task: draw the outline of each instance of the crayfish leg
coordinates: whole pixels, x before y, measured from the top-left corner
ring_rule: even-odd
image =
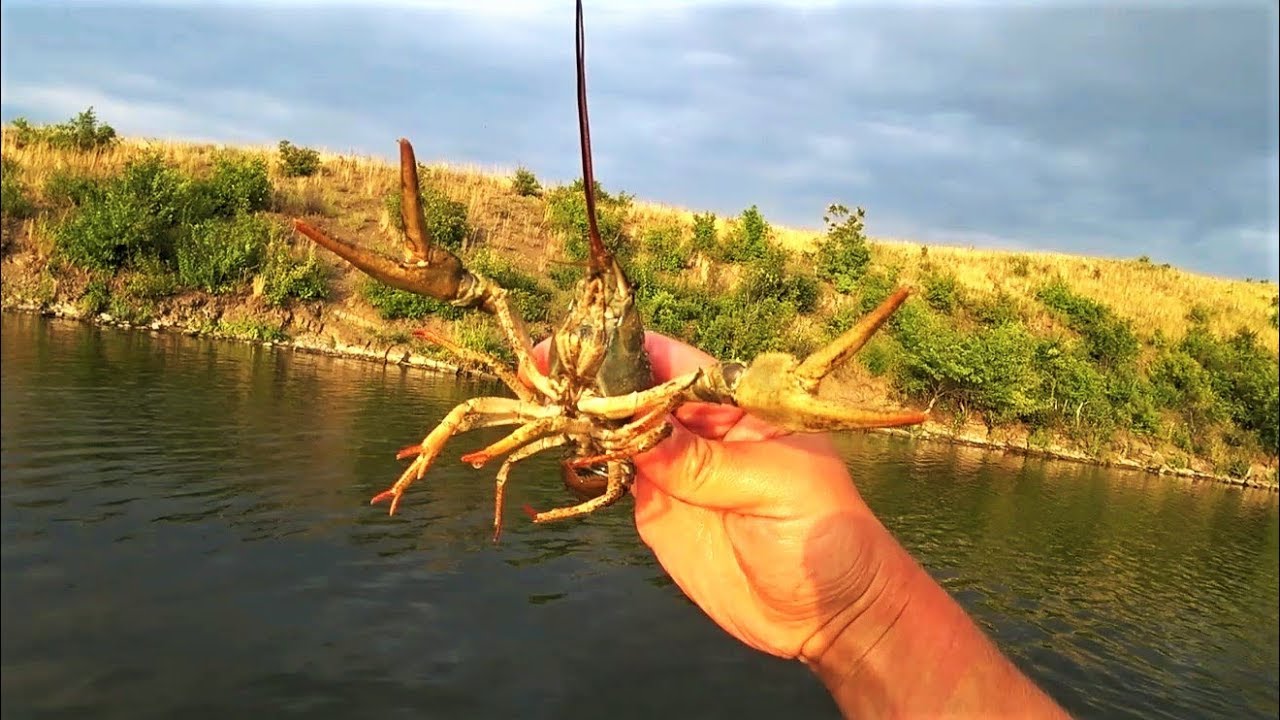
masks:
[[[634,469],[629,463],[617,462],[609,462],[607,466],[608,480],[604,493],[576,505],[538,512],[526,505],[524,509],[534,522],[539,524],[553,522],[586,515],[613,504],[624,496],[634,476]]]
[[[523,423],[530,414],[543,411],[542,407],[510,398],[483,397],[469,400],[455,406],[423,440],[419,445],[403,449],[396,455],[399,459],[416,453],[416,458],[389,489],[373,497],[369,504],[376,504],[390,499],[389,515],[394,515],[402,496],[409,485],[422,477],[438,455],[449,438],[456,434],[476,428]]]
[[[562,445],[568,441],[568,437],[563,435],[546,437],[523,447],[514,452],[503,462],[497,474],[495,486],[495,504],[493,542],[497,543],[501,538],[506,483],[510,472],[515,463],[544,450]]]

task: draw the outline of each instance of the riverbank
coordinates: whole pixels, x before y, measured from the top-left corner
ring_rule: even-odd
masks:
[[[754,205],[731,219],[645,203],[620,192],[602,192],[598,216],[628,268],[646,326],[723,358],[748,360],[766,349],[805,355],[851,325],[899,285],[917,291],[854,361],[823,385],[828,398],[872,408],[929,407],[933,421],[906,434],[1025,454],[1275,489],[1278,403],[1276,284],[1206,277],[1154,262],[932,246],[868,238],[860,212],[833,206],[826,233],[771,227]],[[509,356],[510,351],[488,318],[384,287],[292,232],[293,216],[389,255],[398,254],[396,168],[377,158],[330,155],[282,145],[278,158],[270,150],[124,139],[90,150],[51,146],[38,131],[4,132],[3,307],[106,323],[244,340],[446,372],[470,372],[411,334],[427,325],[473,349]],[[510,290],[535,337],[545,337],[567,304],[584,253],[582,193],[571,184],[543,188],[528,170],[507,174],[437,164],[420,167],[427,218],[437,239]],[[298,175],[299,152],[309,174]]]
[[[233,303],[209,302],[209,298],[180,301],[142,325],[105,314],[86,315],[77,304],[65,302],[49,304],[19,300],[5,293],[2,309],[7,312],[21,312],[106,326],[162,332],[172,332],[268,346],[455,375],[467,375],[497,380],[487,372],[453,363],[414,343],[389,340],[377,330],[377,323],[361,313],[317,302],[274,314],[265,307],[254,307],[252,300]],[[957,444],[1013,454],[1122,469],[1280,492],[1280,486],[1262,477],[1237,477],[1171,466],[1132,458],[1099,459],[1066,447],[1032,447],[1007,438],[982,437],[971,426],[958,431],[942,422],[930,421],[910,429],[880,429],[868,431],[904,437],[919,441]],[[255,328],[272,327],[284,334],[287,327],[292,333],[266,337]]]

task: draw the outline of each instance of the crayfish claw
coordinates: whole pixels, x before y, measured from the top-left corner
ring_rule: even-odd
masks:
[[[731,387],[732,401],[747,412],[784,429],[797,432],[817,432],[835,430],[857,430],[918,424],[928,419],[925,413],[910,411],[874,411],[820,399],[817,394],[820,381],[861,349],[909,295],[907,288],[900,288],[852,328],[801,361],[786,353],[761,353],[729,383],[729,376],[722,372],[723,384]]]

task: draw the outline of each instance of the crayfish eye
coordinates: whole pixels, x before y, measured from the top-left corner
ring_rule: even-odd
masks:
[[[738,385],[745,370],[745,366],[737,362],[728,362],[721,365],[720,371],[727,387],[731,391],[736,390]]]

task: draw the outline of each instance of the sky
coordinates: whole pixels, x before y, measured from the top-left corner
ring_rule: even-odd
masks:
[[[754,203],[776,225],[820,229],[824,210],[832,201],[866,208],[869,234],[933,244],[1054,251],[1166,262],[1207,275],[1278,278],[1278,12],[1272,0],[1084,2],[991,0],[871,2],[588,2],[586,13],[588,87],[597,180],[647,200],[732,216]],[[510,170],[523,164],[545,182],[567,182],[580,174],[574,98],[574,4],[568,0],[515,2],[81,2],[5,2],[0,10],[0,118],[62,122],[89,106],[123,135],[258,144],[278,141],[393,158],[397,137],[411,138],[420,159]]]

